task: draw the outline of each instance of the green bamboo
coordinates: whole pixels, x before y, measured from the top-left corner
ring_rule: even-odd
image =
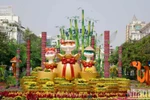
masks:
[[[69,31],[70,35],[69,33],[69,39],[72,40],[73,39],[72,30],[72,19],[70,19],[70,26]]]
[[[60,28],[60,34],[61,32],[60,36],[61,34],[61,39],[63,39],[63,30],[64,29]]]
[[[93,34],[90,35],[93,35],[94,29],[94,22],[92,22],[92,29],[91,33]]]
[[[75,29],[76,37],[76,50],[80,49],[79,48],[79,37],[78,28],[77,19],[74,20],[75,25]]]
[[[66,35],[65,34],[65,30],[63,28],[62,33],[62,39],[66,40],[65,39]]]
[[[91,45],[90,44],[90,35],[91,29],[90,31],[91,27],[91,21],[89,21],[88,24],[88,33],[87,46]]]
[[[99,46],[98,59],[98,66],[99,64],[98,69],[100,70],[98,70],[100,73],[101,69],[100,71],[101,61],[100,55],[101,51],[101,47]]]
[[[56,47],[56,48],[60,48],[60,39],[59,41],[60,35],[57,35],[58,41],[57,40],[58,43]]]
[[[82,53],[83,55],[84,47],[84,36],[85,32],[84,19],[84,10],[82,10]]]
[[[98,47],[97,46],[97,32],[95,36],[95,41],[94,48]]]

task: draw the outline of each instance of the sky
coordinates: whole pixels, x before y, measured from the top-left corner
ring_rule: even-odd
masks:
[[[136,16],[138,20],[145,21],[146,23],[150,22],[150,8],[149,3],[150,5],[150,0],[0,0],[0,6],[6,6],[8,5],[13,7],[13,11],[15,15],[19,16],[22,23],[22,26],[30,28],[35,34],[40,35],[42,31],[46,31],[49,37],[50,36],[55,36],[59,34],[59,29],[55,27],[58,26],[62,26],[69,27],[69,21],[66,17],[81,16],[81,8],[79,11],[78,8],[80,7],[85,10],[85,18],[91,18],[89,19],[99,20],[95,25],[95,30],[98,35],[98,39],[100,34],[103,34],[105,30],[109,30],[111,35],[112,34],[117,30],[117,34],[112,36],[112,41],[110,45],[114,47],[118,46],[125,42],[125,39],[126,25],[131,22],[134,15]],[[79,23],[79,28],[81,24],[82,23]]]

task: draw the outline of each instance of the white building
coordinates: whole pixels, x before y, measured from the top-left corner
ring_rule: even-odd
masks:
[[[52,47],[56,47],[58,44],[58,39],[55,37],[48,36],[47,38],[47,42],[48,46]]]
[[[150,35],[150,23],[149,23],[145,25],[140,31],[142,35],[142,37],[149,35]]]
[[[133,16],[132,22],[127,25],[126,28],[126,42],[128,42],[130,40],[140,40],[143,36],[140,31],[146,24],[145,23],[145,22],[140,21],[135,17],[137,16]]]
[[[19,17],[13,14],[12,7],[10,6],[1,6],[0,9],[0,28],[1,26],[0,31],[2,32],[6,32],[8,35],[10,39],[14,39],[17,40],[18,44],[19,43],[23,42],[23,32],[25,28],[23,26],[22,28],[21,22]]]
[[[46,46],[49,47],[56,47],[58,44],[58,38],[55,36],[51,37],[53,36],[48,36],[47,34],[47,42]],[[38,37],[42,38],[42,34],[39,34]]]

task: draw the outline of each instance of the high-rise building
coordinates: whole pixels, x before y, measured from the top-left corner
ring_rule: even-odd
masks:
[[[21,22],[19,16],[14,15],[12,9],[12,7],[10,6],[0,6],[0,30],[1,32],[5,32],[9,37],[10,39],[14,39],[17,40],[18,44],[19,43],[23,42],[23,33],[25,28],[21,25]]]
[[[140,31],[142,35],[142,37],[144,37],[148,35],[150,35],[150,22],[144,26]]]
[[[146,24],[144,23],[146,22],[140,21],[138,20],[134,14],[131,24],[130,22],[126,27],[126,42],[130,41],[131,40],[139,40],[143,37],[140,31]]]

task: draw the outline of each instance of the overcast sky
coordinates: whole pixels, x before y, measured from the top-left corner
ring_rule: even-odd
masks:
[[[81,10],[77,10],[77,8],[82,7],[85,11],[85,18],[89,17],[93,19],[99,20],[99,22],[95,24],[95,29],[98,34],[102,33],[106,30],[110,30],[110,33],[112,33],[117,30],[118,30],[118,32],[116,38],[112,41],[111,45],[114,47],[122,44],[125,40],[125,34],[126,24],[128,24],[132,19],[135,14],[138,20],[145,21],[146,23],[150,22],[150,0],[0,0],[0,5],[4,6],[7,5],[11,5],[13,8],[14,13],[20,17],[23,26],[28,27],[36,34],[39,35],[42,31],[46,31],[47,32],[49,36],[53,36],[59,34],[59,30],[54,26],[61,26],[65,25],[67,28],[69,25],[69,21],[66,17],[66,16],[71,17],[77,15],[77,16],[81,16]]]

